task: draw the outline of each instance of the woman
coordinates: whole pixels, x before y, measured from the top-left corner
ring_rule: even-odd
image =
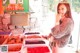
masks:
[[[74,23],[73,19],[72,19],[70,7],[69,3],[59,3],[57,7],[57,17],[58,19],[56,21],[56,25],[51,29],[51,33],[50,34],[51,38],[52,38],[54,39],[51,39],[51,41],[50,45],[53,50],[55,48],[53,47],[57,45],[60,49],[61,48],[64,47],[68,42],[71,36],[71,33],[73,29]],[[52,43],[53,43],[53,44],[52,45]],[[54,43],[55,43],[56,44],[54,44]],[[55,51],[53,51],[53,52],[54,52]]]

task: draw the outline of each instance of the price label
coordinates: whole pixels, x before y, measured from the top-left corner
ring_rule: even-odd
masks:
[[[7,53],[8,51],[8,46],[6,45],[1,45],[0,48],[0,52],[3,53]]]

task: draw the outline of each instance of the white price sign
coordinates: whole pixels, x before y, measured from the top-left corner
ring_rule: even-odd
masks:
[[[0,53],[7,53],[8,51],[8,46],[6,45],[0,45]]]

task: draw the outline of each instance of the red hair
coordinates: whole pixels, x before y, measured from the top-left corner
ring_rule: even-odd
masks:
[[[65,5],[67,9],[67,13],[66,11],[65,16],[67,18],[72,18],[71,11],[69,3],[59,3],[57,7],[57,13],[59,13],[59,6],[61,5]]]

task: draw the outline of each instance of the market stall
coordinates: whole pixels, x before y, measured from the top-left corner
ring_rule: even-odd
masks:
[[[42,35],[41,36],[39,32],[29,32],[31,31],[27,32],[28,31],[24,32],[25,28],[24,30],[23,26],[29,26],[30,22],[29,24],[29,18],[32,19],[29,17],[31,12],[29,12],[29,0],[20,0],[22,1],[18,0],[4,0],[3,3],[3,5],[2,4],[1,2],[0,5],[1,5],[0,8],[2,8],[2,6],[4,7],[4,11],[2,12],[4,12],[3,16],[0,17],[0,41],[1,39],[0,44],[0,53],[52,53],[51,49],[49,45],[49,41],[43,38]],[[29,29],[31,29],[30,27]],[[3,0],[0,0],[1,1]],[[0,9],[1,10],[3,9]]]

